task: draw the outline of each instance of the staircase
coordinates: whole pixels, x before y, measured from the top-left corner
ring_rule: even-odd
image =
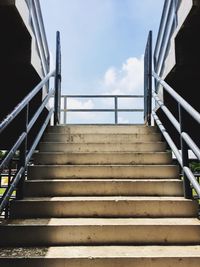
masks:
[[[24,190],[25,197],[21,200],[12,201],[10,209],[11,218],[0,225],[0,266],[6,267],[10,266],[49,267],[134,267],[180,267],[195,267],[200,266],[200,224],[197,218],[198,210],[198,202],[183,198],[182,182],[179,178],[179,171],[178,166],[172,164],[172,157],[156,128],[137,125],[122,126],[106,125],[99,126],[95,125],[70,125],[49,127],[39,146],[39,152],[34,155],[34,165],[29,166],[28,173],[28,179],[25,183]]]

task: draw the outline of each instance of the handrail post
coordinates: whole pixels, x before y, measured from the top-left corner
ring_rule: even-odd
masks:
[[[56,63],[55,80],[55,90],[54,107],[54,125],[56,125],[60,123],[60,117],[61,93],[61,55],[60,38],[60,33],[61,32],[57,31],[56,36]]]
[[[26,136],[20,147],[19,152],[20,152],[19,157],[19,164],[18,168],[24,167],[25,170],[26,165],[27,146],[27,135],[29,112],[29,105],[28,103],[24,109],[23,113],[24,117],[23,120],[24,124],[23,129],[26,134]],[[16,194],[16,198],[19,199],[23,199],[24,190],[25,172],[24,170],[24,172],[17,186]]]
[[[179,114],[180,132],[180,140],[182,156],[182,161],[183,167],[189,167],[188,149],[188,146],[185,141],[182,137],[182,132],[184,132],[185,126],[184,110],[179,103],[178,106]],[[192,188],[191,188],[189,179],[188,179],[186,174],[185,174],[183,170],[183,178],[184,194],[185,198],[190,199],[192,199]]]
[[[149,33],[145,51],[144,62],[144,123],[148,125],[149,126],[151,125],[151,121],[152,105],[152,31],[149,32]]]
[[[118,100],[117,96],[114,97],[115,103],[115,124],[118,124]]]

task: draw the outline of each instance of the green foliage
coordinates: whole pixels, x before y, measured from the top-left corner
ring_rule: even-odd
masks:
[[[200,162],[191,162],[190,165],[191,170],[195,173],[200,173]]]
[[[2,159],[5,153],[4,151],[0,150],[0,159]]]

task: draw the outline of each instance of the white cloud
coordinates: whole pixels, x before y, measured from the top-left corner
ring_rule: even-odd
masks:
[[[117,69],[118,68],[111,67],[105,72],[102,84],[108,94],[142,94],[143,86],[143,56],[139,57],[141,58],[132,57],[128,58],[122,65],[121,68]]]
[[[115,84],[117,76],[116,69],[112,67],[113,68],[109,68],[106,72],[104,77],[105,85],[108,86],[113,86],[111,85]]]
[[[91,99],[85,100],[81,100],[70,98],[68,99],[67,108],[70,109],[93,109],[95,106],[92,100]],[[93,112],[70,112],[70,119],[76,121],[77,119],[80,120],[85,121],[93,119],[95,116]]]
[[[67,107],[70,109],[90,109],[94,108],[94,104],[92,100],[91,99],[87,100],[79,100],[71,98],[69,99],[68,100]]]

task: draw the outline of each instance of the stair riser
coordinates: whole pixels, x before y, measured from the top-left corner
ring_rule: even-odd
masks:
[[[103,126],[104,125],[96,126],[90,126],[86,125],[88,126],[66,126],[58,127],[60,126],[54,127],[49,127],[47,130],[48,133],[53,133],[72,134],[146,134],[158,132],[156,127],[133,126],[130,125],[126,126],[121,125],[117,126],[113,126],[109,125]]]
[[[175,257],[171,258],[167,257],[159,257],[159,255],[156,257],[151,257],[153,258],[147,256],[142,258],[123,257],[109,258],[100,257],[94,258],[75,258],[68,259],[56,258],[36,258],[28,259],[30,258],[22,259],[0,259],[0,266],[7,267],[61,267],[65,266],[76,267],[123,267],[121,266],[131,267],[135,266],[140,267],[175,267],[173,266],[180,267],[195,267],[200,266],[200,257]],[[41,264],[42,261],[42,266]]]
[[[173,178],[178,178],[178,167],[176,166],[152,165],[148,166],[147,165],[141,166],[85,166],[69,165],[71,166],[59,165],[52,166],[50,165],[46,166],[40,165],[35,166],[30,166],[28,170],[28,179],[42,179],[51,178],[55,179],[55,178],[59,179],[70,178]]]
[[[34,160],[35,164],[41,164],[64,165],[71,164],[73,165],[78,164],[82,165],[83,164],[91,165],[96,164],[102,165],[117,164],[115,165],[128,164],[132,165],[139,164],[170,164],[172,160],[171,159],[171,153],[139,153],[135,154],[127,153],[101,153],[103,154],[97,153],[73,153],[69,154],[59,153],[36,153],[34,156]]]
[[[193,202],[189,201],[159,201],[141,200],[139,201],[121,200],[120,199],[115,201],[99,201],[101,200],[93,201],[78,201],[74,200],[70,201],[18,201],[11,203],[11,218],[37,218],[41,217],[46,218],[57,217],[55,218],[74,217],[92,217],[96,218],[101,217],[132,217],[136,218],[163,217],[194,217],[197,213],[197,206],[195,206]]]
[[[111,135],[107,134],[107,135],[103,134],[99,135],[100,134],[77,134],[73,135],[65,134],[46,134],[43,139],[44,142],[56,142],[77,143],[107,143],[105,144],[114,143],[124,143],[145,142],[156,142],[161,140],[161,135],[159,134],[136,134],[130,135],[126,134],[126,135],[121,134]]]
[[[161,152],[165,151],[166,147],[166,144],[157,142],[155,143],[147,143],[123,144],[117,143],[119,144],[76,144],[56,143],[41,142],[39,146],[40,151],[43,152]]]
[[[25,196],[38,196],[36,197],[45,196],[113,196],[119,195],[122,196],[179,196],[183,196],[183,186],[181,181],[154,181],[144,182],[139,180],[133,181],[103,181],[99,180],[93,181],[80,181],[73,180],[75,181],[58,181],[26,182],[25,185]]]
[[[68,226],[56,225],[52,226],[24,226],[0,227],[0,245],[7,246],[44,246],[67,245],[113,245],[111,244],[118,245],[126,244],[133,245],[156,245],[160,244],[164,245],[171,244],[199,244],[200,226],[193,226],[187,225],[183,226],[177,225],[164,226],[160,225],[139,225],[141,226],[133,225],[134,226],[126,225],[101,225],[95,226],[91,225],[79,226],[80,225],[72,226]]]

